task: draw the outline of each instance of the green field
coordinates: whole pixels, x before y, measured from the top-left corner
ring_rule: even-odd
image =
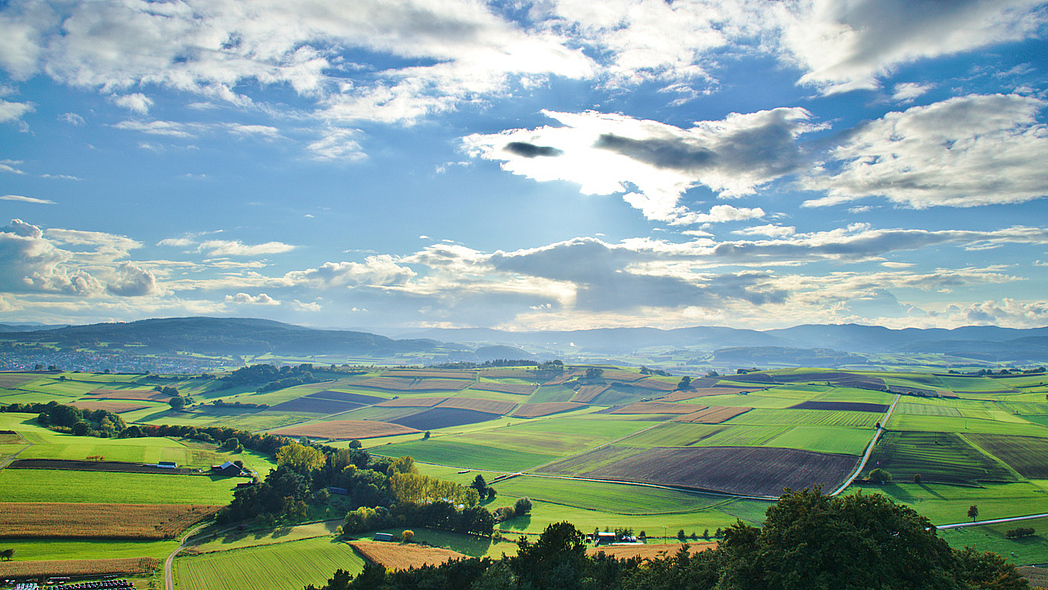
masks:
[[[1048,538],[1044,537],[1048,529],[1048,518],[1021,521],[982,525],[952,529],[940,530],[939,534],[952,546],[959,549],[970,546],[981,551],[992,551],[1004,556],[1017,565],[1045,564],[1048,559]],[[1018,527],[1029,527],[1035,530],[1035,536],[1018,539],[1007,539],[1006,532]]]
[[[453,466],[512,472],[533,467],[551,461],[557,457],[550,455],[517,451],[466,443],[450,441],[429,440],[390,444],[370,449],[375,454],[393,457],[409,455],[419,461]]]
[[[0,472],[0,498],[7,502],[72,502],[95,503],[188,504],[224,505],[232,499],[232,490],[241,479],[235,478],[215,478],[204,475],[187,475],[119,473],[25,469],[5,469]]]
[[[175,587],[184,590],[257,590],[262,588],[274,590],[300,590],[308,584],[323,585],[339,567],[355,574],[363,569],[363,561],[350,546],[331,537],[322,537],[283,543],[196,555],[176,558],[174,565]]]

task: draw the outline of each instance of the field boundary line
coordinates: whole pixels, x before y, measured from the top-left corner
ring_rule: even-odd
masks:
[[[884,431],[887,423],[901,398],[901,394],[897,394],[891,405],[885,414],[878,428],[861,459],[854,471],[839,487],[829,494],[831,496],[836,496],[843,492],[859,475],[864,468],[871,455],[875,445],[881,435]]]
[[[34,446],[34,443],[29,442],[20,432],[14,431],[16,435],[20,438],[25,445],[23,448],[12,454],[2,463],[0,463],[0,470],[2,470],[17,460],[19,455],[28,449]]]

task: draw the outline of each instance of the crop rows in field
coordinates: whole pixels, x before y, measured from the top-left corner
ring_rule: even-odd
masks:
[[[513,412],[512,416],[522,418],[533,418],[551,415],[563,412],[571,411],[587,407],[586,404],[575,403],[571,402],[546,402],[542,403],[522,404]]]
[[[883,433],[874,449],[867,466],[871,469],[878,466],[888,471],[899,481],[912,480],[915,474],[920,474],[923,482],[955,484],[971,484],[979,480],[998,481],[1014,480],[1014,476],[1002,465],[978,451],[957,434],[941,432],[906,432],[892,431]]]
[[[1048,479],[1048,439],[1028,436],[988,435],[973,434],[965,436],[973,443],[1005,462],[1024,477],[1031,479]]]
[[[962,415],[960,410],[956,408],[938,404],[916,403],[901,402],[897,406],[895,411],[902,414],[915,415],[945,416],[958,417]]]
[[[669,392],[674,391],[678,388],[678,383],[665,381],[650,377],[642,380],[633,382],[632,385],[636,387],[658,391]]]
[[[114,538],[157,539],[172,538],[190,526],[217,512],[223,506],[171,504],[106,504],[84,503],[22,503],[0,502],[0,537]]]
[[[369,561],[383,566],[388,570],[404,570],[428,565],[433,566],[438,565],[453,559],[461,559],[467,556],[458,552],[447,549],[413,544],[404,544],[388,542],[362,541],[353,541],[349,543]]]
[[[363,407],[363,404],[330,399],[312,394],[284,402],[271,407],[270,410],[277,412],[293,412],[319,414],[323,415],[340,413]]]
[[[679,404],[653,401],[651,402],[638,402],[613,410],[611,414],[689,414],[695,412],[696,408],[692,405],[686,404]]]
[[[502,415],[509,413],[517,406],[517,402],[506,402],[495,400],[459,397],[449,398],[435,406],[436,409],[454,409],[469,410],[493,414]]]
[[[811,410],[775,409],[757,408],[732,420],[732,425],[792,425],[834,426],[860,428],[873,428],[882,417],[878,414],[863,412]]]
[[[719,424],[737,416],[741,415],[753,409],[749,407],[736,407],[710,406],[674,419],[675,421],[699,424]]]
[[[472,390],[488,391],[513,394],[516,395],[529,395],[534,392],[537,387],[535,384],[510,384],[490,382],[481,382],[473,384],[468,388]]]
[[[538,472],[562,475],[575,475],[596,469],[604,465],[612,463],[629,456],[642,452],[645,449],[633,447],[626,447],[607,445],[580,455],[561,460],[541,468]]]
[[[471,384],[472,380],[457,379],[389,377],[374,377],[353,383],[354,387],[358,387],[386,391],[404,392],[443,391],[459,391]]]
[[[178,588],[185,590],[299,590],[308,585],[323,585],[336,569],[343,569],[355,575],[363,569],[363,560],[346,544],[327,537],[326,537],[180,557],[174,561],[174,571]]]
[[[571,399],[571,401],[579,403],[587,403],[591,402],[604,392],[609,389],[610,385],[583,385],[578,388],[575,394]]]
[[[66,560],[56,561],[14,561],[0,562],[0,578],[23,578],[43,576],[80,576],[118,574],[151,573],[159,566],[159,560],[154,558],[143,557],[137,558]]]
[[[431,430],[477,423],[499,418],[499,414],[463,409],[434,407],[421,412],[390,420],[390,422],[418,430]]]
[[[78,502],[101,503],[209,504],[216,505],[229,503],[237,478],[223,478],[216,480],[202,475],[160,475],[140,473],[121,473],[27,469],[8,469],[0,470],[0,498],[8,502]]]
[[[615,545],[592,547],[586,549],[587,555],[594,556],[601,553],[619,559],[629,559],[638,558],[644,561],[676,556],[684,545],[675,543],[671,544]],[[688,543],[687,548],[689,554],[694,555],[706,550],[714,549],[718,546],[717,542]]]
[[[456,369],[391,369],[382,373],[382,377],[388,377],[418,379],[436,378],[473,380],[476,372]]]
[[[789,409],[806,410],[839,411],[869,412],[883,414],[889,409],[889,405],[863,402],[831,401],[806,401],[790,407]]]
[[[387,400],[374,405],[378,407],[398,408],[403,407],[430,408],[448,399],[447,397],[410,397],[406,398],[400,398]]]
[[[335,420],[324,422],[316,422],[286,427],[271,431],[273,434],[294,437],[322,438],[336,440],[364,439],[414,433],[419,431],[399,424],[362,420]]]
[[[793,449],[750,447],[688,447],[684,448],[654,448],[582,474],[587,477],[624,481],[641,482],[752,496],[778,497],[784,488],[801,489],[824,484],[828,489],[842,482],[856,463],[856,456],[811,452]]]

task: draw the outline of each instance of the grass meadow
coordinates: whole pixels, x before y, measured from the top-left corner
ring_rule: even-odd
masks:
[[[24,469],[5,469],[0,472],[0,498],[9,502],[68,502],[113,503],[198,504],[222,505],[232,501],[232,491],[241,478],[215,478],[204,475],[187,475],[123,473]]]

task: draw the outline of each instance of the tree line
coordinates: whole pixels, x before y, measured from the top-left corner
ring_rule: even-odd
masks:
[[[585,535],[568,522],[550,524],[535,543],[521,537],[517,555],[500,559],[468,558],[396,572],[370,562],[357,577],[339,569],[320,589],[308,585],[307,590],[576,590],[655,590],[659,589],[710,590],[1024,590],[1030,586],[1005,559],[994,553],[952,549],[925,517],[879,494],[860,494],[830,498],[817,489],[785,493],[767,512],[764,524],[759,528],[739,522],[723,531],[724,538],[717,548],[691,554],[685,545],[675,554],[649,560],[613,558],[604,554],[587,555]]]

